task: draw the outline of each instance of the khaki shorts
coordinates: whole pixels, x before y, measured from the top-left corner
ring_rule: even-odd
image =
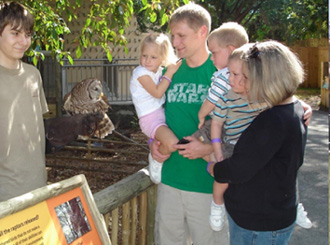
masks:
[[[158,185],[157,206],[156,211],[155,234],[155,245],[185,245],[189,244],[200,245],[229,245],[229,238],[228,223],[226,219],[224,228],[218,232],[212,230],[209,223],[210,207],[212,198],[212,194],[199,193],[180,190],[161,183]]]
[[[205,123],[202,128],[196,131],[193,135],[195,137],[199,140],[204,143],[211,143],[211,125],[212,119],[208,119],[210,120],[206,120]]]
[[[222,150],[224,159],[226,159],[232,156],[235,145],[235,144],[228,143],[224,143],[223,145],[222,143]]]

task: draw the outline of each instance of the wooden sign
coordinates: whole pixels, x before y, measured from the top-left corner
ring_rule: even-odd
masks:
[[[96,206],[87,182],[85,176],[81,174],[66,180],[37,189],[21,196],[16,197],[4,202],[0,202],[0,245],[11,245],[28,244],[32,245],[61,244],[79,245],[84,244],[97,244],[112,245],[105,225],[103,217],[99,212]]]

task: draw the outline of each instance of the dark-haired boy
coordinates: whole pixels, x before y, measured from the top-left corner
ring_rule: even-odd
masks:
[[[7,2],[0,5],[0,98],[1,103],[0,124],[0,137],[2,141],[0,145],[0,201],[3,201],[46,185],[47,175],[45,165],[45,137],[43,119],[43,114],[48,111],[46,100],[43,89],[41,77],[39,72],[36,68],[21,61],[21,59],[31,44],[31,34],[33,30],[34,20],[31,14],[21,4],[14,2]]]

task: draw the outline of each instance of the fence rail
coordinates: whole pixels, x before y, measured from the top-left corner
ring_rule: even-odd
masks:
[[[101,214],[103,213],[112,244],[113,245],[121,244],[124,245],[132,245],[136,244],[141,245],[150,245],[154,244],[154,227],[156,203],[157,197],[156,188],[157,186],[152,183],[149,177],[149,172],[147,168],[144,168],[128,177],[94,194],[94,200]]]
[[[104,86],[105,92],[111,104],[131,104],[132,102],[129,88],[129,84],[133,69],[138,65],[136,59],[114,59],[111,63],[106,59],[76,59],[72,65],[66,59],[61,69],[62,93],[62,99],[66,93],[70,91],[74,85],[84,79],[88,78],[93,77],[97,78],[102,81]]]

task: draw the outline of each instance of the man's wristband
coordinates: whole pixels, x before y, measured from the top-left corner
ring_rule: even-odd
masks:
[[[149,138],[148,143],[149,146],[154,139],[153,138]]]
[[[221,139],[219,138],[215,138],[211,140],[212,143],[216,143],[217,142],[222,143]]]

